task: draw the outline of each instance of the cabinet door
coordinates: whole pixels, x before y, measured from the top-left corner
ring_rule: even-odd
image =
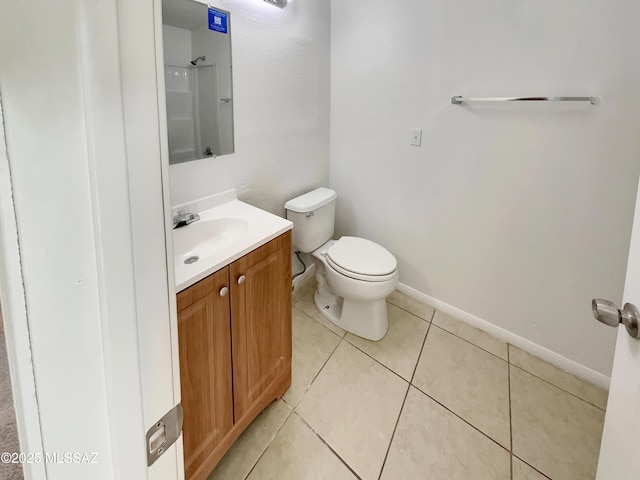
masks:
[[[291,261],[290,231],[243,257],[230,265],[232,327],[234,398],[234,418],[237,423],[249,410],[256,400],[277,381],[285,381],[286,375],[290,383],[291,355]]]
[[[183,427],[185,471],[187,479],[191,478],[200,466],[233,426],[233,410],[229,294],[221,295],[221,289],[229,286],[228,267],[221,270],[181,292],[177,295],[179,351],[182,402],[184,413],[184,423]]]

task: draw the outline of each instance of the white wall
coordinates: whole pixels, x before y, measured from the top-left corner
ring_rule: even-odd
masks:
[[[561,4],[548,0],[536,2],[411,0],[390,5],[380,0],[332,1],[331,122],[331,186],[339,192],[337,233],[362,235],[386,245],[398,258],[401,282],[602,373],[610,373],[615,333],[591,319],[590,301],[593,296],[621,300],[637,179],[640,172],[640,96],[635,93],[640,79],[640,66],[633,53],[640,39],[637,21],[640,5],[629,0],[615,2],[570,0]],[[600,95],[602,104],[528,104],[451,106],[450,96],[560,95]],[[423,147],[409,147],[409,128],[423,128]]]
[[[79,12],[69,1],[40,12],[49,19],[39,30],[25,28],[25,18],[31,13],[26,5],[2,13],[0,17],[13,18],[13,22],[2,22],[0,45],[12,48],[0,48],[0,62],[4,66],[0,84],[2,88],[7,144],[13,186],[35,376],[44,451],[101,452],[102,464],[77,466],[47,465],[49,478],[111,477],[113,473],[105,386],[106,382],[104,360],[101,354],[101,338],[98,267],[94,248],[94,231],[89,172],[86,159],[84,105],[78,92],[82,91],[82,74],[79,64],[78,33],[73,23]],[[15,56],[19,50],[24,57],[38,56],[38,62],[29,62]],[[71,422],[80,428],[69,428]]]
[[[162,28],[164,43],[163,41],[164,51],[164,63],[175,66],[188,66],[190,62],[195,58],[192,52],[192,35],[190,30],[163,24]]]
[[[279,9],[260,0],[218,0],[212,5],[231,12],[233,72],[233,92],[235,132],[235,154],[171,165],[171,201],[174,206],[230,188],[237,188],[240,199],[277,214],[284,215],[283,205],[287,199],[328,182],[329,136],[329,72],[330,4],[325,0],[292,0],[285,9]]]

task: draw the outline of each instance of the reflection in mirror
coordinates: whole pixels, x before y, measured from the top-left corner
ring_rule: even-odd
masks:
[[[193,0],[162,0],[163,18],[164,65],[170,164],[230,153],[234,152],[230,13],[221,10],[211,9],[204,4]]]

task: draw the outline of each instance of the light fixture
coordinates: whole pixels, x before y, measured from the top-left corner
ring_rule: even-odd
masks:
[[[287,4],[287,1],[289,0],[263,0],[268,3],[276,6],[280,8],[284,8]]]

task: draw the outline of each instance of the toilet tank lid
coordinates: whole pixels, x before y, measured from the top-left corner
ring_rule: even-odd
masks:
[[[331,189],[323,187],[321,187],[307,193],[292,199],[285,203],[285,209],[297,213],[303,213],[310,212],[327,204],[336,199],[337,195],[335,191]]]

